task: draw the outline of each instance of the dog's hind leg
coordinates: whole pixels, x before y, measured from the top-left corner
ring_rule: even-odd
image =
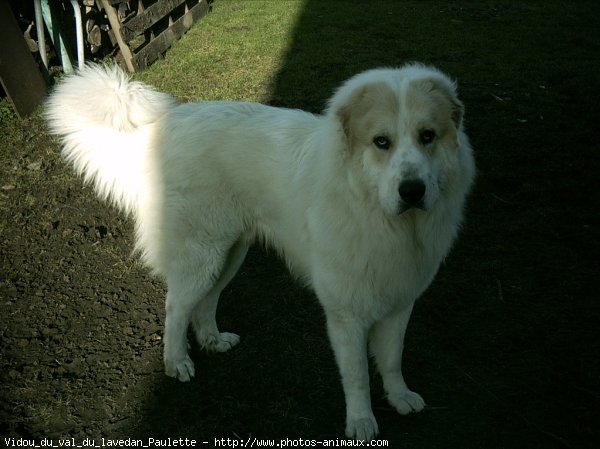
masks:
[[[174,377],[183,382],[188,381],[194,376],[194,365],[187,352],[187,331],[189,324],[189,318],[197,300],[205,295],[210,288],[202,285],[195,280],[178,273],[167,280],[168,288],[166,303],[166,312],[164,342],[164,359],[165,371],[168,376]]]
[[[227,250],[215,246],[209,250],[205,249],[191,248],[182,252],[175,263],[171,266],[167,275],[167,284],[166,313],[164,343],[164,355],[165,371],[168,376],[175,377],[181,381],[189,381],[195,374],[194,365],[188,354],[187,331],[194,311],[203,300],[219,287],[221,278],[227,264]]]
[[[192,322],[197,341],[201,347],[210,351],[221,352],[227,351],[237,344],[240,338],[236,334],[224,332],[219,332],[216,322],[216,311],[220,293],[233,278],[243,262],[248,250],[249,246],[242,238],[229,250],[225,264],[217,281],[209,292],[195,307],[192,318]]]

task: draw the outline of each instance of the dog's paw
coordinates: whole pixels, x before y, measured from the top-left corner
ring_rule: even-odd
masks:
[[[201,332],[196,334],[197,340],[200,346],[208,351],[217,352],[225,352],[229,350],[239,343],[240,338],[237,334],[225,332],[215,334],[211,333],[211,334]]]
[[[185,358],[181,360],[174,361],[165,359],[165,372],[167,376],[176,378],[182,382],[188,382],[195,375],[195,371],[194,364],[190,357],[186,354]]]
[[[372,413],[369,416],[360,418],[347,418],[346,435],[348,437],[360,441],[370,442],[379,432],[377,423]]]
[[[402,393],[392,394],[388,395],[388,402],[397,410],[399,414],[403,415],[407,415],[412,413],[416,413],[421,411],[425,408],[426,404],[422,397],[418,394],[410,390],[406,390],[406,391]]]

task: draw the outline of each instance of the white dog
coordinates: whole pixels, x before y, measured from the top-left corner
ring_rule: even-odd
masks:
[[[46,105],[51,132],[62,136],[64,156],[86,180],[93,183],[98,193],[135,217],[137,245],[148,265],[167,281],[164,359],[166,374],[187,382],[194,374],[194,364],[188,355],[186,333],[191,322],[199,344],[208,350],[225,351],[239,343],[238,335],[218,331],[215,316],[219,295],[241,265],[250,244],[258,238],[278,249],[294,274],[314,289],[325,311],[328,331],[341,375],[347,406],[346,436],[370,441],[378,432],[369,394],[368,345],[375,358],[390,404],[402,415],[424,409],[424,399],[407,387],[400,369],[404,335],[415,299],[428,287],[457,235],[466,196],[474,178],[474,158],[462,126],[463,108],[452,82],[438,70],[415,64],[396,69],[376,69],[354,76],[336,92],[323,116],[251,103],[217,102],[179,104],[174,98],[128,78],[119,68],[90,65],[57,86]]]

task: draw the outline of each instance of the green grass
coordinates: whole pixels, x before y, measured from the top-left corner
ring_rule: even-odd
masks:
[[[159,61],[137,77],[142,80],[185,99],[263,101],[267,101],[270,96],[274,79],[285,63],[286,52],[292,41],[294,24],[302,10],[303,1],[266,1],[254,0],[249,2],[227,1],[214,3],[214,11],[201,20],[202,24],[191,29],[184,38],[174,43],[165,60]]]

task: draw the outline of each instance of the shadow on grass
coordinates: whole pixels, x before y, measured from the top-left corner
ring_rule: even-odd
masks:
[[[400,418],[386,406],[377,377],[372,381],[373,401],[382,436],[394,447],[515,448],[594,447],[599,439],[594,420],[598,404],[599,307],[592,281],[597,276],[598,234],[598,146],[595,134],[599,112],[600,85],[598,64],[600,7],[591,1],[568,5],[553,1],[542,4],[461,2],[349,2],[308,0],[298,21],[286,61],[272,88],[271,104],[320,112],[336,86],[351,75],[371,67],[400,65],[413,59],[437,66],[458,80],[460,95],[467,107],[466,124],[477,155],[479,178],[469,202],[466,225],[455,248],[430,289],[418,303],[408,333],[405,360],[406,380],[425,397],[430,407],[418,416]],[[168,379],[157,389],[138,432],[143,435],[193,435],[210,442],[214,437],[317,438],[343,436],[344,406],[341,386],[325,334],[323,315],[312,294],[294,284],[277,258],[256,249],[250,254],[240,274],[224,293],[220,310],[221,328],[241,333],[242,345],[226,355],[194,354],[200,375],[188,386]]]

